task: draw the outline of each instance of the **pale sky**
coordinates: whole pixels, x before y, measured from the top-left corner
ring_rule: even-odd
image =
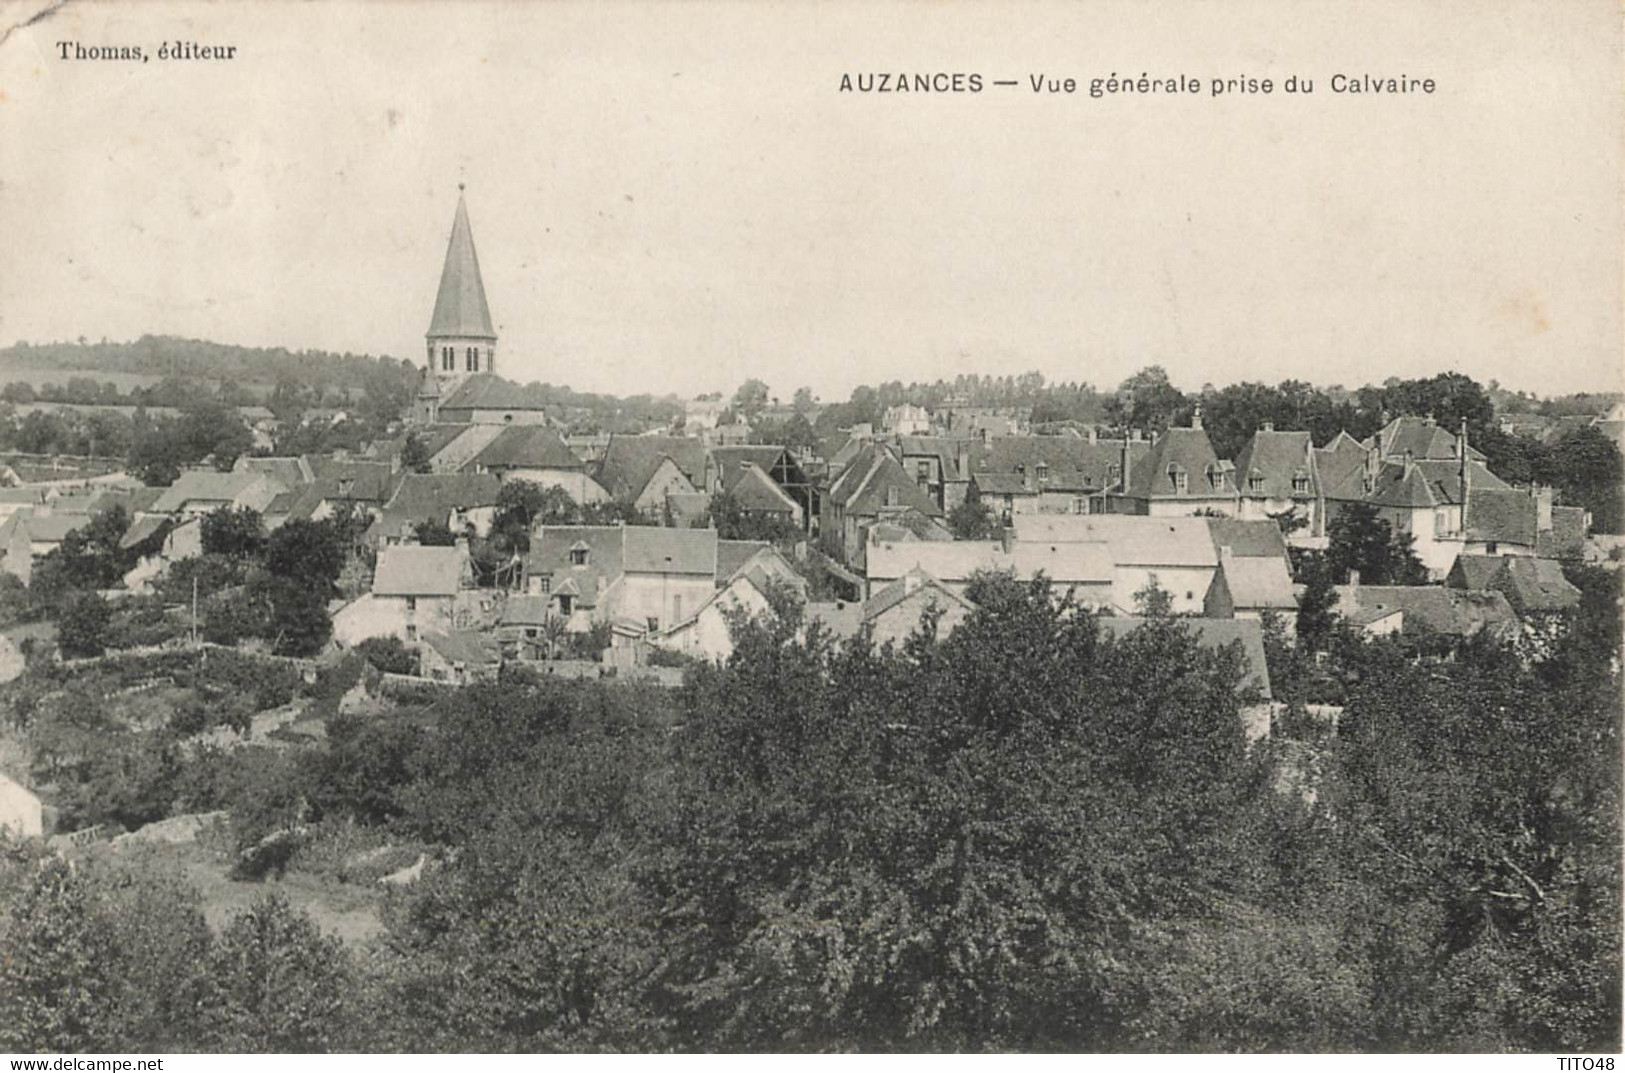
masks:
[[[460,181],[464,183],[505,376],[615,393],[728,391],[755,375],[785,399],[803,383],[825,399],[844,399],[856,383],[1028,371],[1110,387],[1144,364],[1162,363],[1179,386],[1292,377],[1346,385],[1453,370],[1544,393],[1619,388],[1621,374],[1620,15],[1612,2],[1313,3],[1219,2],[1032,4],[461,3],[408,0],[322,4],[70,3],[0,43],[0,342],[171,334],[244,344],[391,354],[419,361]],[[1274,78],[1272,96],[1088,97],[1086,80],[1113,74]],[[978,94],[841,94],[841,75],[875,71],[980,73]],[[1433,77],[1434,95],[1356,96],[1329,91],[1334,73]],[[157,47],[173,39],[238,46],[235,61],[159,61]],[[61,61],[58,42],[144,48],[150,62]],[[1035,96],[1025,81],[1034,73],[1079,79],[1079,94]],[[6,26],[26,20],[44,1],[0,2]],[[1278,83],[1293,74],[1315,80],[1313,95],[1284,95]]]

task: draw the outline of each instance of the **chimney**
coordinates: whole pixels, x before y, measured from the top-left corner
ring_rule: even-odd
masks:
[[[1088,430],[1087,439],[1091,446],[1098,444],[1098,427],[1091,425]]]
[[[1414,454],[1412,450],[1408,449],[1404,453],[1403,458],[1405,475],[1408,476],[1414,467]]]
[[[1202,408],[1199,402],[1195,407],[1191,419],[1190,428],[1194,430],[1200,430],[1203,428],[1202,417]]]
[[[1030,492],[1033,488],[1033,482],[1031,474],[1024,465],[1017,468],[1021,474],[1023,489]]]
[[[1533,489],[1537,513],[1537,532],[1551,532],[1553,527],[1552,515],[1553,511],[1553,489],[1549,486],[1540,486]]]
[[[1265,420],[1262,425],[1262,431],[1267,432],[1274,432],[1274,424],[1272,420]]]
[[[1007,556],[1013,552],[1013,546],[1016,540],[1016,532],[1013,526],[1005,526],[1001,532],[1001,545],[1004,552]]]
[[[1426,427],[1434,427],[1436,424],[1436,419],[1434,413],[1429,413],[1424,419]]]
[[[957,456],[958,476],[959,480],[968,480],[971,474],[971,454],[969,442],[962,442],[958,445]]]
[[[1131,434],[1123,439],[1120,473],[1120,492],[1126,493],[1129,488],[1131,465],[1131,457],[1132,429]]]
[[[1351,604],[1357,607],[1360,582],[1360,572],[1356,569],[1350,569],[1348,573],[1348,587],[1350,591],[1351,599]]]
[[[912,593],[918,590],[921,586],[922,582],[922,578],[917,570],[911,570],[903,577],[904,593]]]

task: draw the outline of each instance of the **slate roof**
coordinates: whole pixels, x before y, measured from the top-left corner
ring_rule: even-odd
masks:
[[[542,424],[505,427],[499,436],[474,456],[472,463],[477,467],[581,470],[585,465],[569,448],[555,430]]]
[[[491,373],[477,373],[466,376],[439,404],[441,412],[476,409],[524,411],[546,411],[553,408],[540,385],[520,385]]]
[[[1467,538],[1475,541],[1500,542],[1535,547],[1537,534],[1537,504],[1529,493],[1517,489],[1497,490],[1473,487],[1468,498],[1464,528]]]
[[[1408,450],[1415,460],[1453,460],[1455,456],[1457,435],[1425,417],[1403,416],[1392,420],[1373,437],[1384,460],[1402,460]],[[1486,457],[1469,443],[1468,458],[1481,461]]]
[[[768,542],[741,540],[724,540],[720,539],[716,541],[717,549],[717,558],[716,579],[720,583],[729,579],[759,553],[772,547]]]
[[[1039,491],[1036,485],[1029,487],[1026,476],[1013,473],[973,473],[971,482],[980,494],[989,495],[1026,495],[1037,496]]]
[[[460,192],[429,330],[427,336],[459,336],[494,339],[496,335],[492,322],[480,272],[464,198]]]
[[[706,447],[699,439],[686,437],[613,435],[598,466],[598,481],[613,498],[628,502],[636,499],[644,490],[664,459],[669,457],[697,491],[705,491]]]
[[[1397,508],[1430,507],[1460,503],[1462,494],[1458,460],[1418,461],[1407,467],[1403,462],[1385,462],[1375,477],[1370,495],[1365,495],[1357,482],[1355,498],[1363,498],[1378,506]],[[1475,499],[1481,492],[1505,491],[1511,488],[1481,463],[1471,462],[1469,476],[1470,496]]]
[[[625,572],[695,574],[714,579],[717,571],[717,538],[715,530],[684,529],[644,526],[628,526],[623,528],[624,537],[622,566]]]
[[[398,545],[381,548],[378,553],[372,591],[374,595],[391,597],[408,596],[451,596],[460,590],[467,556],[457,547]]]
[[[1045,488],[1063,492],[1095,492],[1114,487],[1119,481],[1124,444],[1122,440],[1101,439],[1092,444],[1085,438],[1073,436],[1008,436],[991,439],[984,450],[973,449],[972,466],[974,472],[1031,474],[1036,490],[1039,467],[1044,466],[1048,479],[1044,483]],[[1131,474],[1150,455],[1154,445],[1144,440],[1130,442]]]
[[[1132,460],[1129,487],[1125,494],[1136,499],[1195,499],[1235,493],[1234,482],[1229,477],[1232,468],[1219,461],[1204,430],[1199,428],[1170,428],[1158,437],[1144,457]],[[1170,473],[1170,467],[1181,469],[1187,474],[1187,492],[1178,493]],[[1214,483],[1209,480],[1209,472],[1215,473]]]
[[[232,472],[227,473],[194,470],[183,473],[153,504],[151,509],[158,513],[174,513],[192,501],[230,503],[250,487],[265,478],[260,474]]]
[[[393,491],[393,487],[399,475],[392,473],[390,464],[383,462],[322,457],[308,457],[304,460],[310,467],[315,481],[352,481],[349,499],[382,502],[387,501]]]
[[[1286,542],[1279,525],[1272,520],[1245,520],[1225,518],[1211,518],[1206,520],[1215,547],[1228,548],[1234,557],[1274,557],[1286,560],[1289,554]]]
[[[1310,434],[1304,431],[1257,430],[1237,458],[1235,465],[1235,484],[1243,496],[1275,499],[1312,498],[1319,494],[1317,469]],[[1305,491],[1294,491],[1294,478],[1305,478],[1308,482]],[[1254,488],[1254,480],[1261,482]]]
[[[1179,618],[1173,620],[1179,627],[1192,631],[1200,647],[1213,649],[1240,642],[1243,659],[1243,677],[1240,688],[1257,691],[1265,701],[1273,697],[1265,653],[1262,626],[1256,619]],[[1102,616],[1095,619],[1103,634],[1119,640],[1151,621],[1145,618],[1130,616],[1112,617]]]
[[[666,506],[671,515],[674,524],[685,526],[701,521],[709,510],[711,497],[703,492],[668,492],[666,496]]]

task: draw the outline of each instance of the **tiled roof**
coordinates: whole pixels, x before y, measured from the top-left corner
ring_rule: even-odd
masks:
[[[871,620],[911,600],[933,600],[941,607],[958,606],[967,611],[975,610],[975,604],[944,586],[926,571],[917,569],[910,572],[871,596],[862,606],[862,616],[864,620]]]
[[[579,470],[584,468],[584,464],[568,447],[556,431],[542,424],[505,427],[501,434],[474,457],[473,464],[478,467],[501,468],[526,468]]]
[[[1309,432],[1258,430],[1236,460],[1236,484],[1242,495],[1275,499],[1310,498],[1319,494],[1314,453]],[[1307,481],[1302,492],[1295,491],[1295,479]]]
[[[422,637],[423,642],[431,647],[447,662],[475,666],[497,663],[500,658],[500,650],[497,642],[489,635],[467,631],[453,631],[446,633],[435,631],[426,631]]]
[[[870,544],[866,550],[867,577],[882,580],[897,579],[916,569],[949,583],[964,583],[979,571],[1012,571],[1018,578],[1027,579],[1041,572],[1058,585],[1083,584],[1110,584],[1114,576],[1114,565],[1110,551],[1104,543],[1048,543],[1015,541],[1008,552],[1000,541],[883,541]]]
[[[669,457],[697,491],[705,491],[706,449],[702,442],[695,438],[663,436],[616,436],[611,437],[599,466],[598,481],[615,499],[626,501],[635,500],[644,490],[664,459]]]
[[[1406,633],[1420,626],[1437,633],[1455,636],[1469,636],[1486,629],[1503,634],[1516,628],[1516,616],[1504,595],[1495,591],[1471,591],[1433,586],[1363,586],[1339,588],[1339,611],[1346,614],[1350,599],[1363,616],[1398,611],[1403,613]]]
[[[183,473],[154,503],[151,509],[158,513],[171,513],[182,509],[187,503],[196,501],[226,503],[232,502],[246,490],[265,478],[257,473],[223,473],[194,470]]]
[[[717,536],[715,530],[684,529],[644,526],[624,527],[623,568],[626,572],[695,574],[715,579],[717,567]]]
[[[1287,544],[1279,526],[1274,520],[1246,520],[1223,518],[1209,518],[1207,522],[1215,547],[1228,548],[1233,556],[1242,557],[1262,556],[1286,559],[1288,555]]]
[[[1273,696],[1265,654],[1262,626],[1257,620],[1244,619],[1180,618],[1175,620],[1178,627],[1192,632],[1199,646],[1210,649],[1219,648],[1239,642],[1243,658],[1243,689],[1255,690],[1266,700]],[[1121,639],[1147,623],[1148,619],[1137,617],[1103,617],[1096,618],[1103,634]]]
[[[1464,525],[1466,535],[1471,541],[1502,542],[1534,547],[1537,535],[1537,505],[1530,493],[1514,489],[1504,490],[1482,489],[1474,487],[1469,494]]]
[[[484,290],[464,199],[460,193],[429,329],[428,336],[461,336],[494,339],[495,334]]]
[[[452,596],[460,589],[466,562],[466,552],[456,547],[398,545],[382,547],[378,553],[372,592],[378,596]]]
[[[1033,515],[1018,515],[1013,521],[1018,540],[1024,542],[1102,542],[1109,546],[1114,562],[1121,566],[1169,567],[1178,566],[1211,567],[1218,563],[1218,554],[1208,519],[1195,517],[1174,518],[1109,514],[1085,515]]]
[[[742,509],[783,514],[794,514],[800,507],[765,471],[753,464],[741,466],[740,474],[729,490]]]
[[[64,514],[32,515],[26,519],[30,541],[37,543],[59,543],[70,533],[87,525],[91,519],[88,514]]]
[[[503,625],[531,626],[544,624],[550,615],[549,596],[516,594],[508,597],[503,603],[499,621]]]
[[[1244,609],[1295,609],[1297,605],[1292,580],[1285,557],[1241,556],[1221,558],[1220,568],[1234,607]]]
[[[313,479],[314,475],[308,462],[300,457],[266,457],[245,456],[238,458],[234,466],[234,472],[264,474],[281,483],[284,488],[293,489]]]

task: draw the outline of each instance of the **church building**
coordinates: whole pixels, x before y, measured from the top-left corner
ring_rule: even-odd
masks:
[[[496,334],[486,296],[461,183],[459,196],[426,342],[426,363],[414,410],[416,424],[549,424],[546,404],[537,390],[515,384],[496,375]]]

